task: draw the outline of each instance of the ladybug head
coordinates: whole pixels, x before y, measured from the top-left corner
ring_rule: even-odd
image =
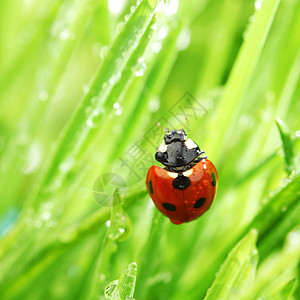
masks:
[[[168,130],[164,137],[163,141],[158,148],[155,156],[156,160],[168,167],[180,168],[184,166],[187,166],[198,157],[202,153],[196,143],[194,143],[191,139],[187,139],[187,133],[182,129],[174,130]]]
[[[170,144],[174,142],[185,142],[187,138],[187,134],[186,133],[183,129],[178,129],[180,130],[172,130],[167,132],[164,136],[164,140],[166,145]]]

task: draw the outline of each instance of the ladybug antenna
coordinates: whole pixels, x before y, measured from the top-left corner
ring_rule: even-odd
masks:
[[[164,131],[169,131],[169,129],[167,128],[163,128],[159,122],[156,124]]]
[[[184,130],[183,127],[185,127],[186,124],[188,119],[186,116],[185,119],[182,129],[183,130]]]

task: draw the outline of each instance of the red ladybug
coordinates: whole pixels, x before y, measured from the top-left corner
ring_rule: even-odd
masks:
[[[217,189],[218,181],[218,175],[216,169],[212,163],[204,156],[205,152],[200,150],[197,144],[190,139],[187,139],[187,134],[183,129],[177,130],[170,130],[168,128],[163,141],[157,150],[155,157],[157,161],[161,162],[165,167],[152,166],[148,171],[146,181],[148,192],[157,208],[165,215],[170,218],[171,222],[175,224],[180,224],[184,222],[189,222],[199,217],[208,210],[212,203]]]

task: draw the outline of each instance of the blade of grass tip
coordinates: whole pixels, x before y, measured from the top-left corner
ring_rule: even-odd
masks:
[[[121,241],[129,237],[132,230],[132,226],[131,221],[128,216],[123,210],[120,196],[119,191],[115,189],[113,197],[113,203],[111,215],[111,219],[108,224],[109,227],[107,231],[107,235],[103,242],[103,244],[99,253],[94,273],[91,279],[91,283],[87,292],[88,299],[95,300],[99,298],[102,293],[104,289],[104,281],[109,271],[110,265],[110,258],[112,254],[116,249],[117,245],[116,244],[117,241]]]
[[[51,182],[59,170],[58,166],[62,163],[66,156],[76,157],[79,153],[83,151],[83,145],[99,132],[98,127],[104,115],[109,109],[113,110],[112,102],[116,100],[109,98],[110,92],[119,79],[122,71],[126,66],[131,55],[135,49],[139,46],[139,42],[152,19],[157,0],[143,0],[132,14],[122,30],[117,37],[106,58],[103,64],[93,80],[90,89],[82,99],[78,108],[68,124],[63,131],[56,148],[43,176],[35,191],[30,195],[27,205],[33,204],[37,201],[39,193]],[[88,108],[91,112],[87,117],[86,113]]]
[[[219,128],[223,128],[227,130],[224,133],[224,130],[214,131],[216,135],[214,139],[210,141],[211,149],[216,152],[210,155],[220,158],[220,151],[218,151],[223,144],[228,142],[231,131],[235,129],[236,124],[232,120],[237,112],[235,108],[239,106],[239,102],[243,97],[247,89],[255,67],[262,51],[280,1],[281,0],[266,0],[262,2],[261,9],[256,11],[254,23],[249,27],[247,37],[243,44],[227,83],[224,95],[210,124],[218,124]],[[231,126],[227,127],[229,123]]]
[[[208,290],[204,300],[226,299],[230,299],[229,295],[235,291],[237,281],[240,286],[240,278],[248,267],[250,261],[253,261],[253,257],[257,254],[255,246],[258,233],[256,230],[252,229],[233,249],[229,254],[216,276],[216,277],[212,285]]]
[[[115,280],[109,283],[106,287],[104,292],[105,298],[107,300],[134,300],[133,298],[135,287],[137,272],[137,263],[133,262],[123,271],[119,280]]]
[[[278,128],[282,142],[283,151],[284,151],[285,164],[285,168],[289,176],[291,174],[294,169],[295,171],[295,165],[294,161],[295,157],[294,154],[293,143],[288,126],[279,118],[276,119],[276,124]]]
[[[273,255],[262,264],[258,269],[256,279],[253,285],[246,290],[244,295],[240,298],[241,300],[264,299],[274,292],[282,284],[282,280],[286,280],[285,274],[294,270],[299,262],[300,252],[300,231],[293,231],[288,234],[287,242],[284,250],[280,252]]]

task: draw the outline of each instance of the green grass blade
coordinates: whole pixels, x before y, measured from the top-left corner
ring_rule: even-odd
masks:
[[[58,175],[58,166],[68,157],[73,157],[75,160],[84,150],[91,141],[91,140],[98,132],[98,127],[106,114],[113,110],[113,103],[115,99],[109,98],[110,92],[120,79],[121,73],[126,67],[134,50],[139,47],[139,43],[151,20],[154,14],[155,0],[143,0],[131,16],[121,32],[120,32],[110,50],[103,64],[93,80],[88,92],[83,98],[75,114],[65,130],[60,140],[49,165],[49,167],[41,184],[41,189],[50,184],[54,177]],[[86,110],[90,110],[87,117]],[[37,198],[35,195],[30,198]]]
[[[294,279],[295,275],[295,269],[299,263],[300,253],[300,235],[299,231],[293,231],[289,233],[287,243],[285,247],[282,251],[271,256],[260,266],[257,272],[257,276],[255,282],[251,287],[244,291],[244,295],[240,298],[243,300],[258,299],[266,297],[266,299],[273,299],[272,295],[289,283],[289,281]],[[290,292],[294,288],[290,286],[286,292]]]
[[[232,107],[237,107],[245,93],[258,60],[262,51],[280,1],[278,0],[267,0],[263,2],[260,10],[256,11],[254,22],[248,30],[247,38],[240,51],[226,86],[225,92],[217,111],[213,119],[214,123],[218,123],[219,128],[227,128],[227,124],[230,124],[236,110],[233,110]],[[216,151],[215,158],[218,154],[218,149],[220,148],[220,141],[224,141],[221,144],[225,143],[229,140],[228,136],[230,131],[228,129],[226,135],[221,129],[219,132],[215,132],[214,139],[210,141],[212,150]]]
[[[136,279],[137,273],[137,263],[133,262],[123,271],[119,280],[112,281],[111,283],[106,286],[105,291],[105,299],[108,300],[133,300]]]
[[[269,234],[273,229],[281,220],[284,216],[285,212],[293,208],[294,204],[298,202],[300,198],[300,192],[299,188],[300,184],[300,174],[289,180],[287,184],[276,193],[262,209],[250,224],[248,228],[255,228],[259,230],[258,245],[262,239],[263,240],[265,236]]]
[[[241,276],[244,276],[244,272],[248,267],[249,262],[253,261],[253,255],[256,255],[256,250],[255,245],[258,234],[256,230],[251,230],[233,249],[229,254],[227,258],[221,267],[212,285],[208,290],[204,300],[226,299],[230,299],[230,294],[237,288],[236,284],[238,281],[240,286]]]
[[[285,167],[288,174],[289,176],[293,170],[295,170],[294,158],[293,141],[292,141],[288,126],[279,118],[276,119],[276,124],[278,128],[281,137],[283,150],[284,150],[285,166]]]

